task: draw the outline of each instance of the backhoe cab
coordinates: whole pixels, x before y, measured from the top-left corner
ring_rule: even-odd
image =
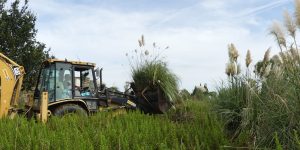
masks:
[[[40,112],[41,99],[42,93],[44,91],[48,92],[48,106],[49,114],[60,116],[69,113],[78,113],[86,115],[94,112],[106,110],[123,109],[136,109],[136,104],[129,98],[134,98],[133,96],[120,93],[111,94],[111,92],[101,86],[97,87],[97,80],[100,80],[100,86],[102,83],[102,69],[95,69],[95,63],[56,60],[57,59],[51,59],[44,62],[40,71],[39,79],[35,91],[34,98],[33,111]]]

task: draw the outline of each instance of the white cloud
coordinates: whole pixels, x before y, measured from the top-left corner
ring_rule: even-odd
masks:
[[[145,35],[147,44],[155,41],[163,46],[169,45],[171,48],[163,53],[167,57],[170,67],[182,79],[182,87],[192,90],[193,86],[205,82],[212,88],[215,82],[225,78],[224,70],[227,59],[227,44],[231,42],[235,43],[240,50],[241,56],[241,63],[244,63],[244,57],[248,48],[251,49],[254,56],[254,61],[260,59],[263,55],[265,49],[272,45],[272,38],[267,36],[267,26],[261,26],[267,24],[271,20],[261,20],[262,16],[259,17],[255,15],[255,9],[247,9],[252,11],[242,11],[239,7],[239,12],[232,13],[232,10],[227,9],[229,4],[234,5],[236,0],[225,1],[221,0],[206,0],[191,6],[182,8],[177,11],[167,9],[162,12],[138,12],[134,11],[125,13],[116,9],[107,9],[97,5],[94,6],[65,3],[61,3],[57,1],[39,1],[31,2],[32,9],[37,15],[38,39],[52,48],[52,52],[59,58],[78,59],[85,61],[95,62],[99,66],[104,67],[104,81],[109,85],[113,85],[122,88],[125,82],[130,79],[130,69],[125,53],[129,52],[137,47],[137,40],[141,34]],[[243,17],[233,17],[240,13]],[[249,13],[254,14],[249,17]]]

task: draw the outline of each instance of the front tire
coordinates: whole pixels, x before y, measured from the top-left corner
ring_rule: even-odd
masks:
[[[54,108],[53,115],[56,116],[63,116],[69,114],[78,114],[83,116],[87,116],[87,111],[78,105],[74,104],[63,104],[65,105],[58,106],[55,110]]]

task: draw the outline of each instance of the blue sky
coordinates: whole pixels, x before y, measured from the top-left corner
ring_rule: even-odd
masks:
[[[227,60],[227,44],[234,43],[237,47],[241,56],[239,60],[243,67],[246,51],[250,48],[254,61],[262,59],[265,50],[271,46],[273,54],[279,51],[272,37],[268,34],[268,30],[274,20],[282,20],[282,14],[285,9],[293,13],[293,0],[250,0],[246,1],[238,0],[162,0],[158,1],[150,0],[69,0],[62,1],[56,0],[41,0],[39,1],[30,1],[30,8],[37,16],[38,39],[52,49],[52,53],[57,57],[63,59],[63,58],[95,62],[100,67],[104,67],[104,80],[108,86],[117,86],[122,90],[125,82],[130,80],[130,69],[128,61],[125,54],[132,51],[138,47],[137,39],[143,34],[147,43],[157,42],[161,47],[168,46],[171,48],[162,52],[168,62],[169,66],[181,79],[181,88],[186,88],[191,91],[195,85],[202,83],[207,83],[210,89],[214,89],[221,80],[226,78],[224,71]]]

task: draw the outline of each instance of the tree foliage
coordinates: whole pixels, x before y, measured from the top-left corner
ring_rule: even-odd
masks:
[[[26,0],[21,4],[19,0],[13,1],[8,7],[7,4],[8,4],[7,0],[0,0],[0,52],[15,61],[20,65],[24,66],[26,73],[23,87],[27,90],[31,88],[35,83],[37,77],[40,64],[46,59],[49,58],[49,50],[45,50],[45,44],[40,42],[36,40],[37,29],[35,28],[36,16],[28,8],[28,0]]]

